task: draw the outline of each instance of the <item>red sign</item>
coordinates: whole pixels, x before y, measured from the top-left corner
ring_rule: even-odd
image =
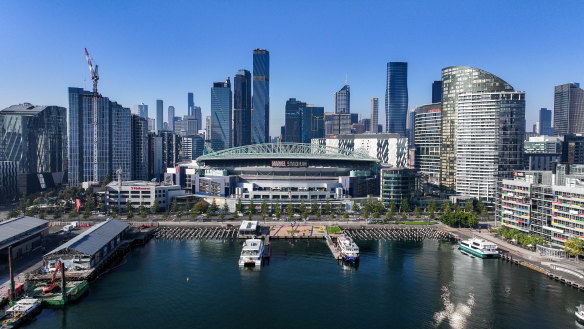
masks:
[[[145,190],[143,191],[148,190],[149,192],[150,188],[148,187],[131,187],[131,190]]]
[[[440,112],[440,109],[431,109],[427,111],[429,112],[428,113]]]

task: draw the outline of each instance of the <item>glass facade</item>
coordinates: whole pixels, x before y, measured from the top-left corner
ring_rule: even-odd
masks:
[[[315,107],[312,105],[306,105],[302,110],[302,122],[301,143],[311,143],[312,138],[324,138],[324,107]]]
[[[163,100],[156,100],[156,130],[158,131],[162,131],[163,129],[163,121],[164,123],[163,116]]]
[[[350,113],[350,86],[346,83],[339,91],[335,93],[335,113],[338,114],[345,114]]]
[[[232,125],[232,114],[231,110],[232,106],[232,95],[229,77],[225,82],[216,82],[211,89],[211,148],[215,151],[231,148],[232,134],[231,123]]]
[[[371,115],[370,126],[368,130],[374,133],[378,133],[378,98],[372,98],[371,101]],[[367,132],[367,127],[366,130]]]
[[[457,113],[457,100],[460,93],[508,91],[514,91],[513,87],[495,75],[479,69],[467,66],[455,66],[442,69],[442,113],[441,122],[442,126],[441,133],[442,134],[440,144],[441,186],[448,191],[454,191],[456,186],[456,135]]]
[[[380,192],[381,200],[387,207],[393,201],[399,206],[402,200],[411,200],[421,193],[421,182],[419,173],[415,169],[397,168],[384,168],[380,170]]]
[[[503,179],[511,179],[516,171],[523,169],[523,150],[525,119],[525,94],[521,92],[483,92],[479,93],[462,93],[458,95],[457,107],[456,148],[456,194],[475,197],[490,202],[495,201],[499,182]]]
[[[168,130],[169,130],[173,132],[175,131],[175,110],[174,106],[169,106],[168,109],[168,117],[167,115],[168,123]]]
[[[415,141],[415,168],[419,170],[426,175],[428,182],[438,185],[440,182],[440,148],[441,126],[441,103],[434,103],[420,106],[415,109],[414,129]]]
[[[187,110],[188,108],[187,115],[190,116],[194,116],[194,95],[192,92],[188,92],[187,97],[188,97],[187,104]]]
[[[132,134],[131,149],[132,176],[132,180],[149,180],[148,165],[149,161],[148,156],[149,156],[148,149],[148,123],[146,119],[135,115],[131,115]]]
[[[252,125],[251,120],[251,73],[247,70],[239,70],[234,79],[233,119],[233,147],[242,146],[251,144],[251,129]]]
[[[302,115],[302,110],[306,105],[306,103],[299,101],[294,98],[290,98],[286,103],[285,112],[285,129],[284,142],[291,142],[300,143],[302,140],[302,132],[303,128]]]
[[[584,132],[584,91],[580,88],[578,83],[570,83],[561,85],[555,87],[554,92],[554,125],[553,129],[555,135],[564,136],[562,135]]]
[[[270,113],[269,100],[269,51],[262,49],[255,49],[253,52],[253,77],[252,120],[252,143],[256,144],[269,142],[269,117]]]
[[[432,84],[432,103],[440,103],[442,100],[442,81],[440,80],[438,81],[434,81]]]
[[[389,62],[387,65],[387,80],[385,100],[386,126],[386,132],[399,134],[402,136],[406,136],[406,126],[408,106],[407,68],[407,62]]]
[[[547,109],[548,108],[541,108],[539,112],[539,131],[536,132],[540,134],[541,135],[545,135],[549,136],[553,135],[552,120],[552,111]]]

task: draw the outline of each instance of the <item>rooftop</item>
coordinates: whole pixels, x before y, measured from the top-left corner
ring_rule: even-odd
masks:
[[[0,249],[2,249],[24,237],[37,233],[45,229],[47,226],[48,221],[32,217],[25,216],[0,222]]]
[[[39,105],[41,106],[35,105],[33,105],[29,103],[22,103],[24,104],[13,105],[0,111],[0,114],[11,115],[35,115],[41,112],[47,108],[53,106]]]

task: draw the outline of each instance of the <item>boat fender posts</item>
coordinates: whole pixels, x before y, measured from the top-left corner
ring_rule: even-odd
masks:
[[[63,303],[63,305],[66,304],[67,300],[66,281],[65,272],[65,264],[63,263],[61,267],[61,273],[62,277],[61,288]]]
[[[12,246],[9,246],[8,249],[9,272],[10,284],[10,301],[12,304],[15,300],[15,286],[13,269],[12,250]]]

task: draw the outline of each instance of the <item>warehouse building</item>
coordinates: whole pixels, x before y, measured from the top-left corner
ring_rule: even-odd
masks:
[[[42,245],[43,237],[47,235],[49,230],[48,221],[32,217],[25,216],[0,222],[0,257],[1,261],[7,260],[8,251],[8,247],[12,245],[12,255],[15,259],[37,249]]]

